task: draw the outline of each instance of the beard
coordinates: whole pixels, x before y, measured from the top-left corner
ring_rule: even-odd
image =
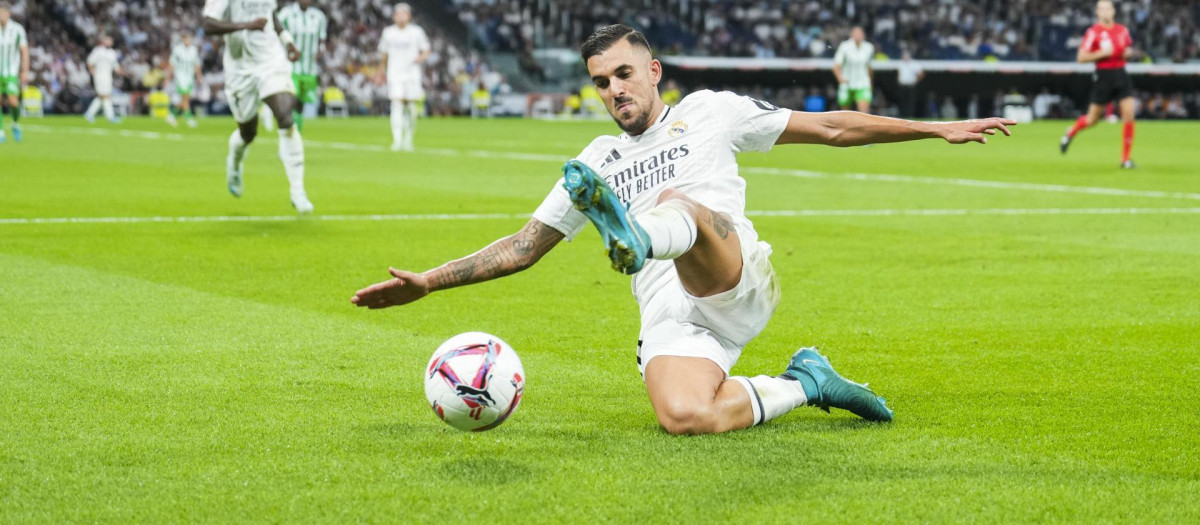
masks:
[[[634,114],[634,119],[626,123],[619,119],[617,115],[613,115],[614,120],[623,131],[631,135],[637,135],[645,131],[648,127],[651,119],[650,108],[645,108]],[[619,99],[614,101],[614,105],[618,106],[622,103],[630,101],[632,99]],[[637,112],[640,106],[635,104],[634,111]]]

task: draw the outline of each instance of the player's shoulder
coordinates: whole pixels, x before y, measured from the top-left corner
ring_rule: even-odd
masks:
[[[601,165],[606,163],[606,158],[622,141],[618,136],[608,135],[601,135],[593,139],[581,152],[577,158],[592,168],[599,169]]]
[[[702,106],[706,104],[737,96],[736,94],[729,91],[724,91],[718,92],[706,89],[693,92],[682,98],[676,107],[682,109],[686,109],[696,106]]]

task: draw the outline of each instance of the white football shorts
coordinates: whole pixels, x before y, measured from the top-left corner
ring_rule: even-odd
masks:
[[[781,292],[777,277],[769,260],[772,250],[769,244],[759,241],[757,234],[749,224],[738,222],[736,228],[741,246],[743,265],[740,282],[733,289],[708,297],[694,297],[686,292],[674,271],[668,274],[672,281],[661,287],[641,305],[642,326],[638,344],[637,360],[640,373],[644,375],[646,366],[653,358],[661,355],[705,358],[714,362],[728,375],[746,345],[765,328],[780,300]]]
[[[423,100],[425,96],[420,75],[408,75],[404,76],[388,76],[388,91],[390,100],[401,100],[414,101]]]
[[[265,66],[259,66],[259,71],[251,70],[250,72],[227,75],[225,91],[231,112],[238,123],[248,122],[258,115],[262,100],[272,95],[285,92],[295,94],[295,88],[291,73],[290,63],[285,60],[281,63],[276,63]]]

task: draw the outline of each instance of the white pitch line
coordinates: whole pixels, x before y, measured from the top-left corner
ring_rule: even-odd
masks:
[[[1200,200],[1200,193],[1177,192],[1063,185],[954,178],[928,177],[890,174],[845,173],[841,174],[801,170],[755,167],[745,167],[740,170],[744,173],[825,179],[834,178],[850,180],[949,185],[1010,190],[1019,190],[1118,196],[1157,198],[1188,200]]]
[[[1062,193],[1185,200],[1200,200],[1200,193],[1079,186],[1052,184],[935,177],[891,174],[840,173],[749,166],[740,168],[741,174],[778,175],[802,178],[847,180],[942,185],[1009,190]],[[469,150],[446,148],[422,148],[414,153],[459,158],[464,157],[562,163],[571,155],[561,155],[505,151]],[[183,134],[68,126],[52,126],[26,125],[26,129],[38,131],[63,131],[93,135],[113,135],[127,137],[181,141],[186,138]],[[348,151],[387,152],[387,148],[381,145],[341,142],[314,141],[305,139],[306,146]]]
[[[300,216],[295,215],[245,216],[155,216],[133,217],[62,217],[40,218],[0,218],[0,225],[76,224],[200,223],[247,222],[284,222],[307,221],[352,222],[413,221],[431,220],[440,221],[529,219],[530,213],[491,213],[487,214],[385,214]],[[1108,215],[1200,214],[1200,207],[1187,208],[1054,208],[1002,209],[881,209],[817,210],[749,210],[746,215],[752,217],[894,217],[899,216],[922,217],[953,216]]]

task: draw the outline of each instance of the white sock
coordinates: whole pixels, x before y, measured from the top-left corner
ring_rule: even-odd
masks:
[[[307,199],[304,185],[305,155],[303,141],[298,128],[294,124],[289,129],[279,129],[279,156],[283,163],[290,187],[291,196],[294,201]]]
[[[115,114],[111,98],[105,98],[102,103],[104,115],[106,119],[111,120],[115,120]]]
[[[406,108],[406,131],[405,142],[408,146],[412,146],[418,119],[418,110],[416,102],[409,102],[405,104]]]
[[[239,129],[234,129],[228,141],[230,154],[229,155],[232,160],[234,169],[240,170],[246,154],[248,150],[248,144],[243,139]]]
[[[393,138],[393,144],[399,145],[403,143],[404,133],[405,117],[403,114],[404,108],[404,104],[394,99],[391,103],[391,123]]]
[[[85,113],[85,117],[90,118],[94,118],[100,109],[101,105],[101,99],[97,97],[93,99]]]
[[[745,388],[750,396],[754,420],[752,425],[757,425],[781,416],[798,407],[806,405],[808,399],[800,382],[765,375],[761,375],[752,378],[737,376],[729,379],[739,383]]]
[[[651,239],[652,258],[662,260],[674,259],[689,251],[696,241],[698,232],[696,223],[685,203],[679,200],[669,200],[660,204],[648,212],[637,217],[638,221]]]

